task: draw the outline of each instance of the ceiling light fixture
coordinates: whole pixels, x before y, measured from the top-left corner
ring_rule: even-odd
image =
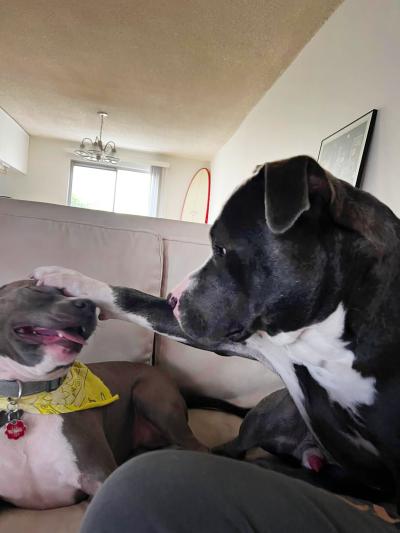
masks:
[[[117,151],[116,146],[114,141],[109,141],[104,144],[102,140],[103,125],[104,119],[108,117],[108,113],[101,111],[97,113],[100,117],[101,123],[99,136],[95,138],[94,142],[89,138],[83,138],[79,148],[74,153],[83,159],[94,162],[116,164],[118,163],[119,159],[116,155]]]

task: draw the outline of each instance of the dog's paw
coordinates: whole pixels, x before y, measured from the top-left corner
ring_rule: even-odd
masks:
[[[54,287],[64,291],[65,295],[76,297],[82,297],[91,299],[96,302],[98,299],[103,300],[105,293],[110,291],[107,284],[84,275],[76,271],[56,266],[43,266],[35,269],[32,276],[37,282],[38,286],[44,285]]]
[[[63,284],[67,279],[71,279],[74,277],[84,276],[76,271],[57,266],[42,266],[36,268],[31,275],[31,278],[37,281],[37,285],[39,286],[43,285],[55,287],[61,289],[66,289]]]

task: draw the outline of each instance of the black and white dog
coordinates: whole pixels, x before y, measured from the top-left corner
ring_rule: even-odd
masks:
[[[262,361],[280,375],[311,433],[328,459],[342,466],[364,485],[398,497],[400,462],[400,236],[400,222],[388,208],[372,196],[333,177],[308,156],[299,157],[267,164],[232,195],[211,229],[212,255],[202,267],[187,278],[172,294],[167,302],[130,289],[114,288],[76,273],[55,267],[40,267],[33,273],[38,282],[63,288],[71,295],[88,297],[101,307],[104,317],[131,320],[190,344],[213,350],[222,355],[237,355]]]

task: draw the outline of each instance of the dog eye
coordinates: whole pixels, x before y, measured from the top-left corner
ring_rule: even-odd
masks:
[[[225,256],[227,252],[226,248],[217,245],[213,245],[213,251],[215,255],[221,257]]]
[[[40,285],[42,286],[37,286],[25,287],[30,291],[32,291],[47,295],[64,295],[63,290],[59,289],[55,287]]]

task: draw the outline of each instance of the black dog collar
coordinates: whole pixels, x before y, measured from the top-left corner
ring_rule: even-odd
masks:
[[[44,392],[51,392],[60,387],[64,380],[64,377],[48,381],[22,382],[18,380],[0,380],[0,396],[12,398],[18,398]]]

